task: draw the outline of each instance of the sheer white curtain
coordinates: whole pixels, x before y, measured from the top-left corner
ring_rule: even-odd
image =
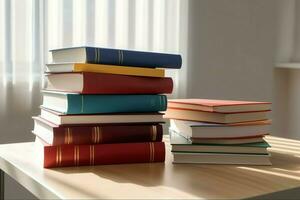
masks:
[[[51,62],[48,50],[53,48],[86,45],[119,48],[124,48],[140,50],[160,51],[173,53],[184,52],[185,44],[183,41],[186,37],[186,18],[187,1],[173,0],[63,0],[0,0],[0,64],[1,96],[0,105],[1,113],[8,113],[4,111],[30,111],[40,103],[40,98],[39,91],[41,83],[44,63]],[[178,72],[171,71],[167,74],[174,77],[176,88],[177,88]]]

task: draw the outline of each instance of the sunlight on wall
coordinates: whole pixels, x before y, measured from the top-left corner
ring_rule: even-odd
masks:
[[[36,0],[0,0],[0,13],[4,16],[0,18],[0,76],[3,88],[0,95],[9,102],[14,96],[6,98],[7,85],[11,83],[17,95],[19,89],[27,91],[24,97],[29,102],[38,97],[33,97],[32,90],[41,86],[41,77],[44,67],[44,63],[51,62],[51,57],[47,50],[55,48],[86,45],[149,51],[157,51],[175,53],[184,52],[181,45],[182,37],[180,27],[186,27],[186,22],[182,23],[182,19],[188,14],[181,9],[188,1],[172,0],[91,0],[87,1],[75,0],[46,0],[42,1]],[[167,70],[167,75],[173,77],[175,85],[174,92],[176,97],[178,73],[176,70]],[[5,100],[1,100],[0,104],[5,107]],[[21,100],[19,104],[23,104]]]
[[[107,46],[108,40],[108,29],[104,27],[108,27],[109,22],[108,17],[108,3],[106,0],[102,0],[98,1],[98,0],[95,3],[95,9],[99,12],[95,12],[95,18],[96,18],[94,26],[95,26],[95,36],[96,34],[95,40],[95,44],[100,45]]]
[[[73,41],[73,45],[75,46],[79,46],[86,43],[86,20],[87,22],[86,13],[86,1],[78,0],[73,0]],[[67,34],[68,36],[68,32],[63,34]]]

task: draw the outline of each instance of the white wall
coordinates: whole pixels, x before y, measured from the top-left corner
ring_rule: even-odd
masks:
[[[188,2],[190,7],[189,20],[188,56],[187,65],[188,70],[187,79],[187,97],[242,99],[268,101],[272,100],[272,84],[273,58],[275,50],[276,30],[276,1],[270,0],[229,0],[193,0]]]
[[[298,116],[300,117],[300,111],[288,113],[286,112],[294,110],[294,107],[289,107],[288,103],[296,106],[300,99],[300,70],[296,72],[281,70],[274,70],[275,54],[277,59],[279,55],[283,55],[287,58],[289,54],[285,52],[281,53],[276,50],[278,44],[276,36],[279,31],[278,23],[282,18],[278,22],[278,8],[286,6],[279,4],[277,0],[189,0],[188,24],[187,29],[180,32],[186,31],[188,37],[187,52],[182,52],[188,57],[184,60],[186,69],[181,69],[182,73],[179,72],[180,80],[180,87],[179,97],[191,97],[225,99],[241,99],[264,101],[273,101],[274,135],[282,135],[290,137],[295,137],[300,129],[300,123],[297,122]],[[30,116],[38,113],[39,97],[37,93],[34,97],[35,102],[32,106],[33,110],[28,112],[18,111],[6,116],[6,118],[0,118],[2,141],[9,142],[17,138],[24,141],[28,141],[33,139],[29,132],[32,127],[32,123]],[[9,196],[18,197],[22,197],[25,193],[14,190],[15,186],[10,184],[8,190]],[[279,16],[285,16],[291,14],[288,12]],[[284,38],[282,44],[286,44]],[[291,51],[288,45],[287,51]],[[8,103],[13,99],[7,99]],[[287,35],[292,34],[284,32]],[[12,129],[11,124],[14,124]]]
[[[274,120],[274,129],[280,134],[285,137],[300,139],[300,125],[299,121],[300,117],[300,108],[299,104],[300,100],[300,70],[296,69],[274,69],[274,97],[276,118]],[[300,62],[300,1],[294,0],[278,0],[278,16],[277,29],[278,35],[276,53],[276,62]]]
[[[251,100],[264,101],[273,101],[273,118],[276,122],[281,121],[274,117],[276,115],[283,117],[286,111],[282,105],[279,109],[273,98],[273,84],[274,62],[276,50],[278,25],[277,19],[278,11],[278,2],[273,0],[228,0],[190,0],[189,5],[188,51],[188,59],[186,64],[187,70],[187,76],[181,80],[187,79],[187,83],[186,91],[187,97],[202,98],[229,99]],[[280,127],[274,126],[273,135],[283,135],[282,129],[284,125],[280,124]]]
[[[34,140],[34,136],[30,133],[33,127],[33,122],[31,117],[39,113],[39,105],[41,104],[40,91],[39,84],[35,84],[32,92],[28,89],[28,85],[24,83],[19,83],[13,86],[10,84],[5,87],[5,88],[0,85],[0,97],[1,105],[3,105],[3,101],[5,101],[5,107],[0,106],[0,139],[1,143],[29,142]],[[16,183],[13,179],[6,175],[5,178],[5,199],[33,199],[35,198],[32,194],[28,192],[20,185]]]

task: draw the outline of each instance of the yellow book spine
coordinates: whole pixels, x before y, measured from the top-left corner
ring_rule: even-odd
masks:
[[[114,74],[127,75],[138,76],[157,77],[165,77],[165,71],[166,70],[162,69],[142,68],[138,67],[117,66],[113,65],[93,64],[89,64],[83,63],[85,64],[80,63],[76,63],[75,65],[74,63],[74,71],[77,72],[90,72],[101,73]]]

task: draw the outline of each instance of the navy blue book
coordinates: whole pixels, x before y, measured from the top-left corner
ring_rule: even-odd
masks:
[[[97,114],[120,113],[139,113],[152,112],[165,111],[167,107],[167,97],[164,95],[84,95],[75,93],[53,92],[47,91],[43,91],[43,103],[42,107],[59,112],[65,114]]]
[[[102,48],[92,47],[73,47],[71,48],[66,48],[56,49],[50,50],[52,54],[53,62],[58,63],[64,62],[79,63],[90,63],[97,64],[116,65],[136,67],[157,68],[170,68],[177,69],[181,68],[182,62],[181,55],[175,54],[171,54],[151,52],[146,52],[129,50],[117,49]]]

